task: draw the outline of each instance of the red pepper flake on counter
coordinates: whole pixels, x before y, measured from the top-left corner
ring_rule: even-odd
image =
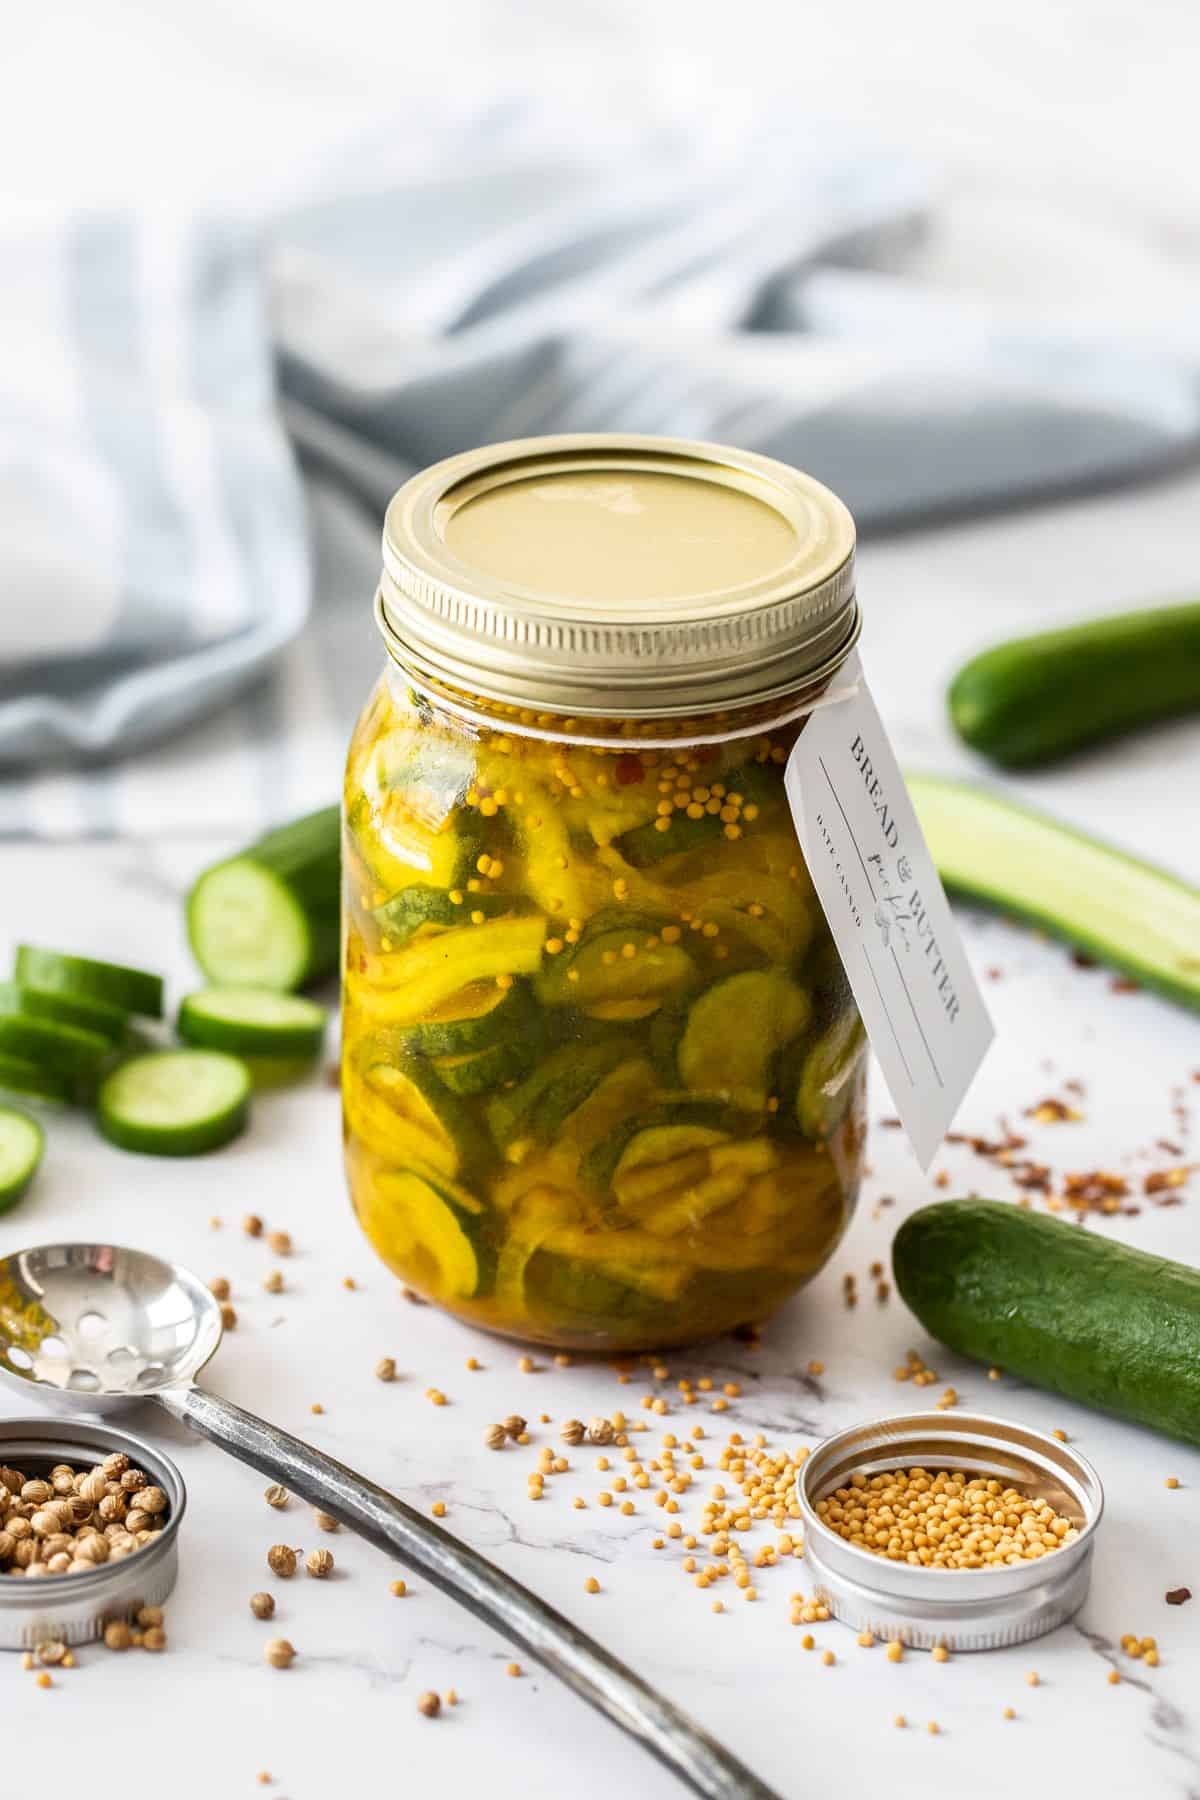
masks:
[[[1179,1606],[1184,1604],[1192,1598],[1191,1590],[1184,1585],[1167,1591],[1164,1597],[1166,1604],[1173,1606]]]

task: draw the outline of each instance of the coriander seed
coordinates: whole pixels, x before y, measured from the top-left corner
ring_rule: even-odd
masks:
[[[508,1440],[508,1434],[503,1424],[493,1423],[486,1428],[484,1435],[484,1442],[491,1450],[499,1450],[505,1447]]]
[[[314,1522],[320,1530],[331,1533],[340,1530],[339,1522],[332,1514],[315,1508],[314,1513]]]
[[[166,1633],[159,1625],[147,1627],[143,1633],[142,1646],[144,1650],[157,1653],[165,1650],[167,1643]]]
[[[275,1544],[267,1551],[267,1562],[273,1573],[281,1578],[288,1579],[295,1574],[297,1563],[296,1553],[289,1545]]]
[[[563,1425],[560,1432],[561,1439],[566,1443],[573,1446],[580,1444],[584,1440],[586,1433],[586,1428],[583,1422],[577,1419],[569,1419]]]
[[[589,1442],[598,1445],[606,1445],[612,1442],[615,1434],[612,1422],[608,1419],[601,1416],[595,1416],[590,1420],[586,1429],[586,1435]]]
[[[296,1657],[296,1651],[288,1640],[280,1638],[271,1640],[265,1646],[264,1657],[269,1665],[278,1669],[288,1669]]]
[[[274,1230],[267,1234],[267,1245],[276,1254],[280,1256],[288,1256],[292,1254],[293,1248],[293,1243],[289,1233],[281,1230]]]
[[[334,1570],[334,1559],[332,1553],[327,1549],[322,1548],[311,1551],[306,1559],[305,1566],[308,1574],[312,1577],[319,1579],[326,1579]]]
[[[264,1490],[264,1498],[269,1506],[275,1509],[283,1509],[287,1507],[290,1497],[288,1490],[282,1485],[278,1483],[273,1483]]]
[[[375,1368],[375,1377],[382,1382],[389,1383],[396,1379],[397,1367],[394,1358],[388,1356],[380,1359]]]
[[[129,1626],[124,1620],[111,1621],[105,1628],[103,1638],[105,1645],[109,1650],[119,1652],[125,1651],[131,1646],[132,1634]]]
[[[208,1284],[210,1293],[220,1302],[229,1300],[231,1293],[230,1282],[223,1276],[213,1277]]]
[[[503,1422],[504,1428],[510,1438],[517,1440],[526,1432],[526,1420],[519,1415],[514,1414],[508,1416]]]
[[[260,1591],[252,1595],[249,1603],[252,1613],[256,1619],[263,1620],[270,1619],[275,1614],[275,1602],[273,1596],[267,1592]]]
[[[278,1270],[272,1270],[263,1278],[262,1285],[264,1291],[276,1295],[284,1290],[284,1279],[282,1273]]]
[[[431,1690],[421,1694],[416,1702],[418,1711],[427,1718],[433,1718],[438,1716],[441,1710],[441,1700],[438,1694]]]

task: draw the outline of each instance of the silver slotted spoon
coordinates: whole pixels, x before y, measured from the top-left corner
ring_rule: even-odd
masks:
[[[218,1347],[222,1332],[218,1303],[193,1274],[142,1252],[105,1244],[67,1244],[29,1249],[0,1261],[0,1373],[58,1411],[108,1411],[152,1400],[246,1464],[283,1483],[375,1545],[399,1558],[539,1662],[630,1735],[705,1800],[778,1800],[778,1796],[701,1728],[535,1594],[390,1493],[309,1445],[197,1385],[195,1379]]]

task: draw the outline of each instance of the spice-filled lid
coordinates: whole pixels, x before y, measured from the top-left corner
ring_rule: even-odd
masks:
[[[804,1522],[804,1557],[818,1597],[837,1618],[856,1630],[917,1648],[962,1651],[996,1648],[1042,1636],[1072,1617],[1085,1599],[1090,1583],[1095,1533],[1103,1511],[1103,1490],[1094,1467],[1068,1445],[1023,1425],[989,1416],[947,1412],[906,1415],[857,1425],[823,1441],[797,1474],[797,1495]],[[971,1568],[921,1566],[889,1558],[848,1541],[819,1516],[817,1505],[861,1476],[916,1468],[931,1474],[941,1470],[994,1479],[1030,1498],[1046,1500],[1077,1534],[1036,1559]]]
[[[853,521],[842,501],[814,479],[772,459],[725,447],[679,439],[586,434],[519,440],[449,458],[411,479],[392,500],[385,521],[379,615],[390,651],[411,672],[493,700],[588,716],[657,717],[721,710],[779,699],[820,686],[842,662],[858,636]]]

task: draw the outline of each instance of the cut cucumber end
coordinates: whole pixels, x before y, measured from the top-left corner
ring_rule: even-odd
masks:
[[[257,987],[217,986],[187,996],[181,1004],[177,1024],[179,1036],[189,1043],[242,1056],[299,1059],[315,1057],[320,1052],[326,1023],[326,1010],[310,1000],[271,989]]]
[[[40,1163],[44,1149],[44,1133],[37,1121],[17,1109],[0,1107],[0,1212],[5,1211],[17,1203],[28,1189]]]
[[[20,1094],[33,1098],[57,1102],[66,1102],[70,1097],[70,1085],[63,1076],[44,1066],[16,1055],[0,1052],[0,1092]]]
[[[209,981],[224,986],[255,987],[286,993],[302,984],[312,969],[313,938],[309,919],[292,890],[274,871],[247,857],[239,857],[208,870],[194,885],[187,903],[188,936],[194,956]]]
[[[219,1148],[237,1136],[247,1124],[252,1085],[249,1071],[239,1059],[214,1049],[161,1050],[132,1058],[104,1079],[97,1100],[97,1121],[102,1135],[119,1147],[144,1154],[190,1156]]]

